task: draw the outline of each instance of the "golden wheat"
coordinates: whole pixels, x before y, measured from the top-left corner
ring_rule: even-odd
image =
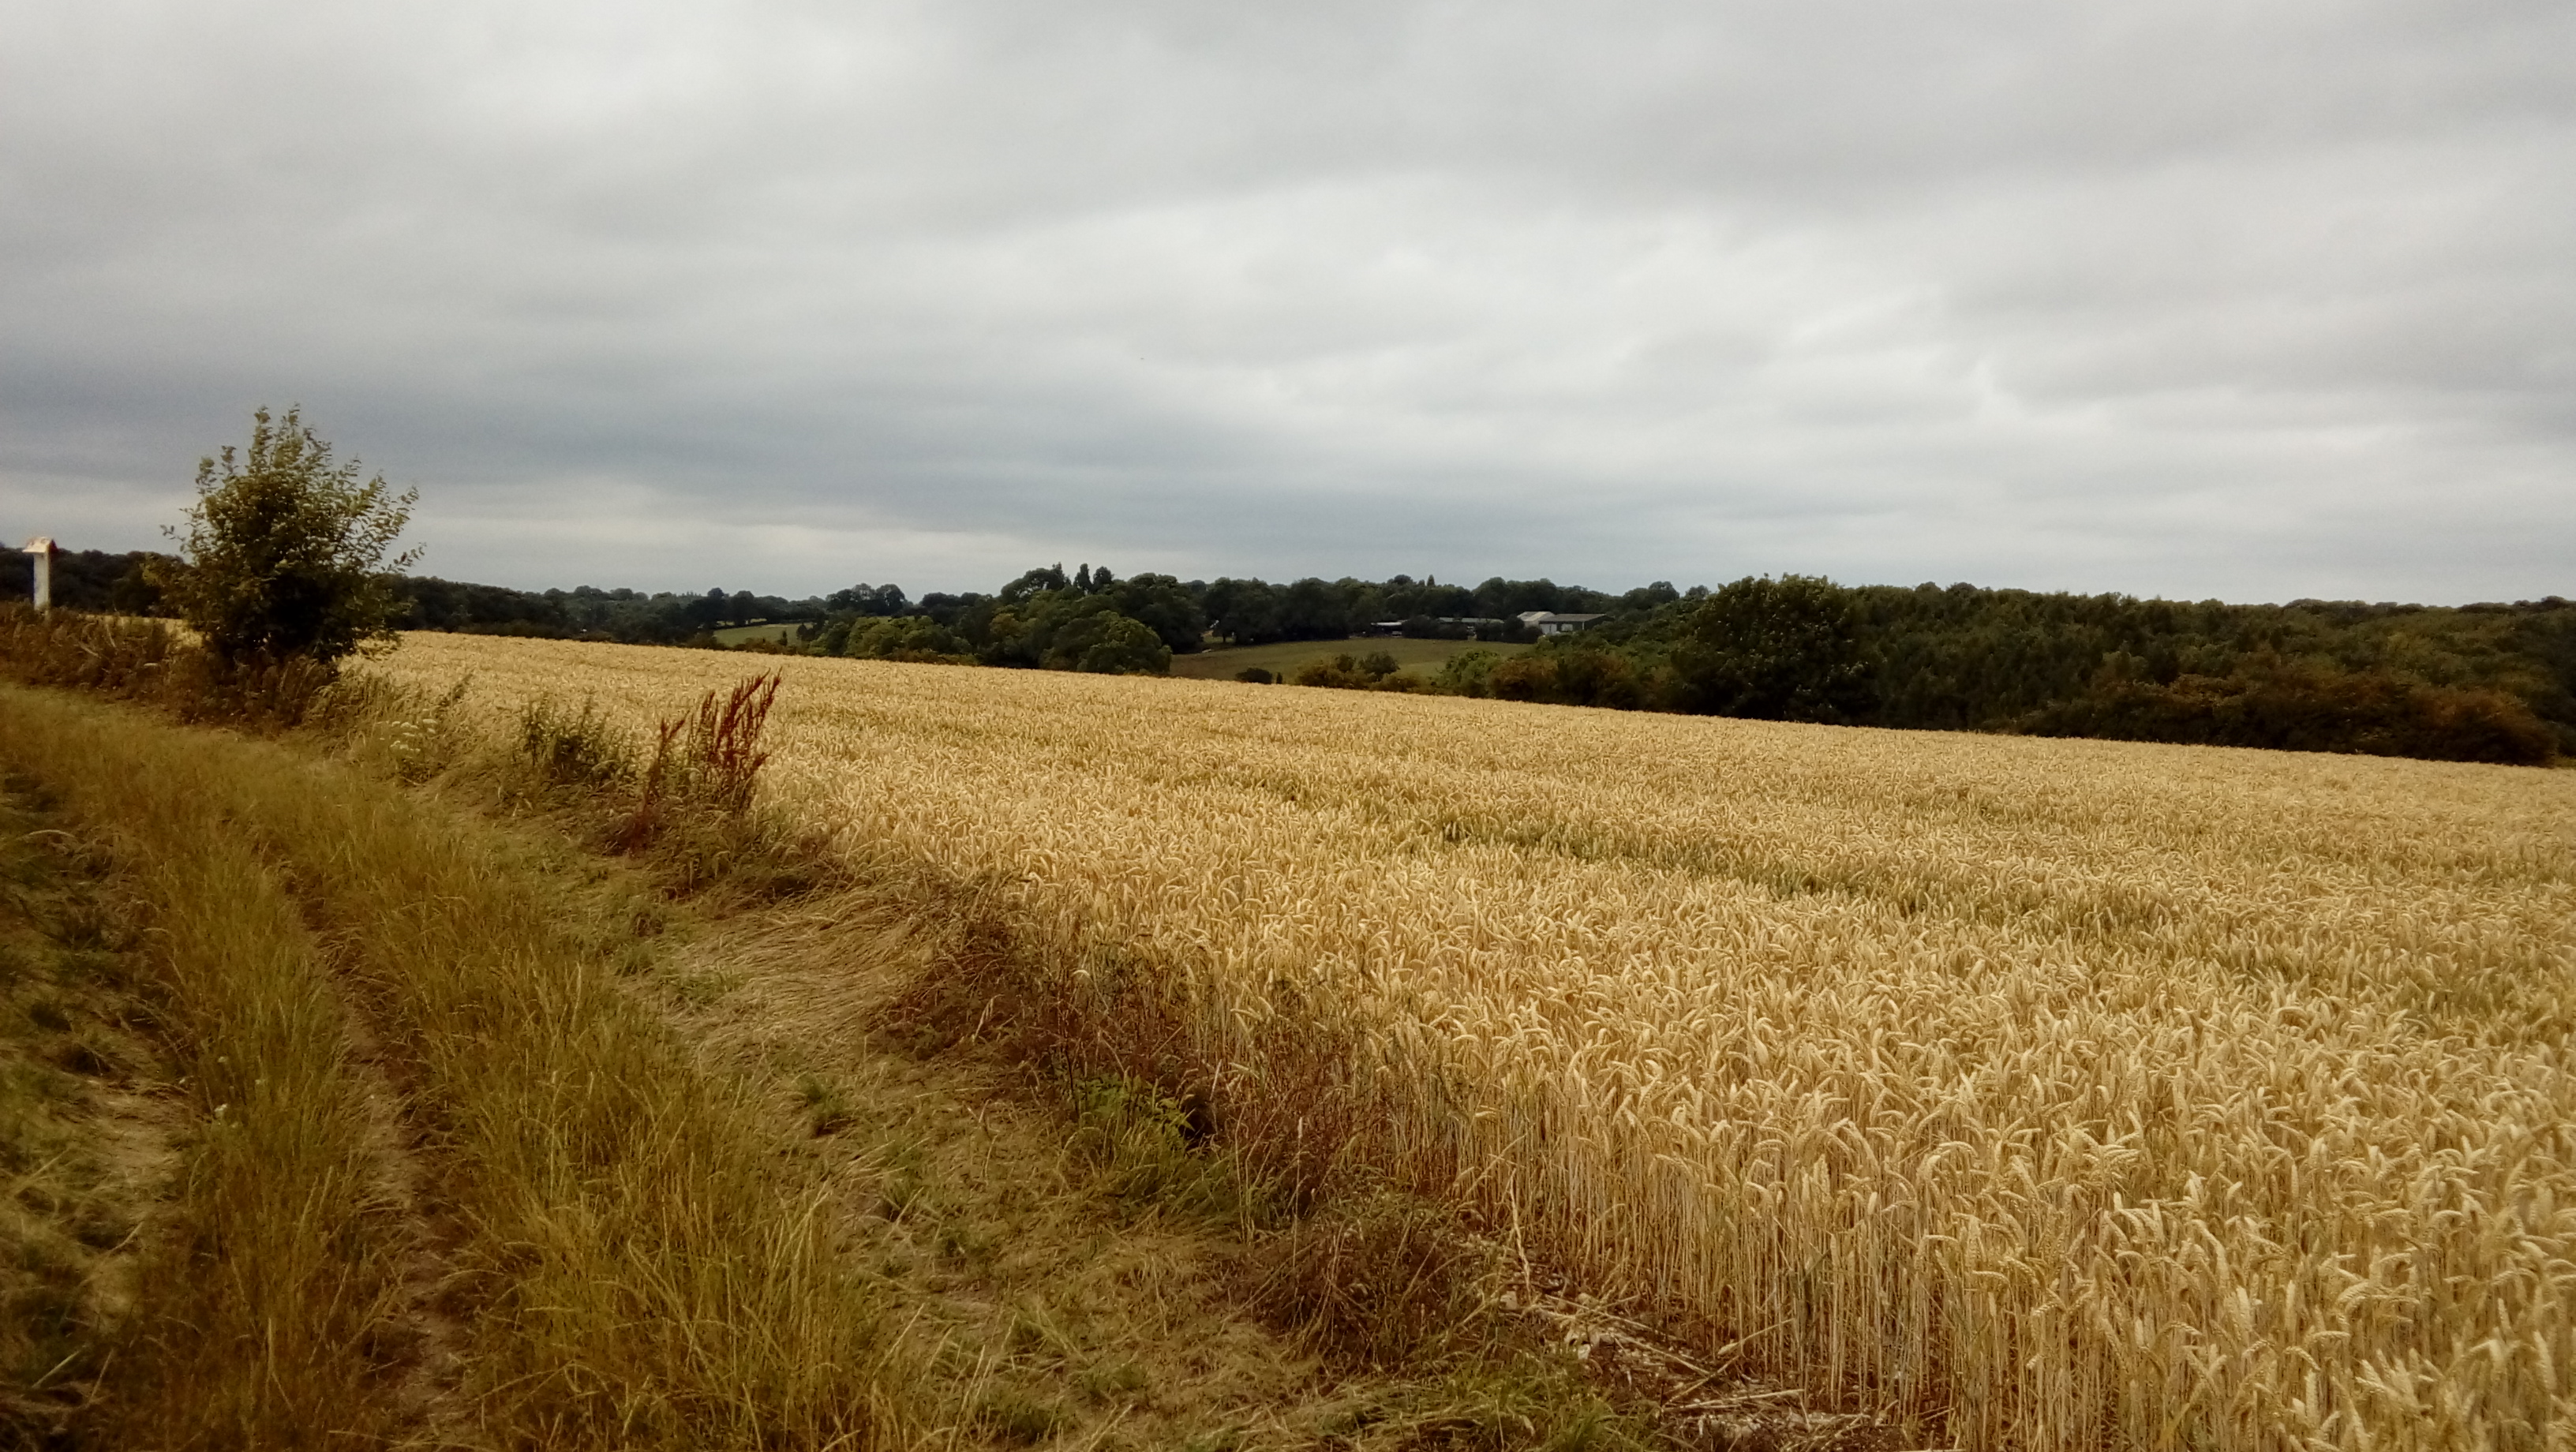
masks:
[[[2565,1447],[2576,1431],[2576,774],[2340,757],[1812,728],[1286,688],[789,659],[778,718],[780,791],[852,853],[988,884],[1061,962],[1143,964],[1182,987],[1207,1061],[1257,1071],[1283,1002],[1326,1006],[1395,1082],[1362,1150],[1393,1173],[1456,1195],[1600,1291],[1635,1298],[1743,1365],[1889,1412],[1917,1433],[1972,1447]],[[487,709],[587,693],[638,725],[744,673],[739,658],[691,652],[415,635],[380,670],[437,688],[471,671]]]

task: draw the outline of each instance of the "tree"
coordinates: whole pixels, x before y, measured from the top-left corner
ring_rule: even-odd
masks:
[[[418,560],[419,548],[386,557],[408,521],[416,490],[391,495],[380,474],[361,483],[358,461],[335,465],[330,445],[302,422],[295,407],[274,422],[265,408],[258,410],[246,458],[227,445],[219,458],[202,459],[196,480],[199,501],[185,515],[185,530],[165,530],[180,545],[180,557],[157,572],[167,602],[227,667],[301,656],[328,666],[345,656],[391,644],[404,603],[387,577]]]
[[[1095,610],[1074,619],[1055,632],[1044,663],[1050,668],[1109,674],[1167,674],[1172,652],[1150,627],[1111,610]]]
[[[1201,649],[1207,621],[1198,603],[1181,583],[1170,575],[1147,573],[1122,581],[1112,579],[1105,567],[1092,574],[1094,593],[1113,601],[1118,612],[1147,626],[1174,652],[1193,652]]]
[[[1742,578],[1716,592],[1692,615],[1688,633],[1672,660],[1698,709],[1714,714],[1766,719],[1827,722],[1841,720],[1861,708],[1865,671],[1859,648],[1857,617],[1848,593],[1823,577]]]

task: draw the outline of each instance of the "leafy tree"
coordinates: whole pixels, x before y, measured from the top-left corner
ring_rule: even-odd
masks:
[[[259,409],[246,457],[226,445],[219,459],[202,459],[196,480],[199,501],[185,514],[186,528],[165,531],[180,545],[180,558],[156,572],[165,598],[220,661],[230,666],[302,656],[327,665],[350,654],[391,644],[405,604],[388,576],[418,560],[418,548],[387,558],[407,522],[416,490],[391,495],[381,475],[362,481],[358,462],[334,463],[331,448],[290,408],[280,420]]]
[[[1262,580],[1217,579],[1202,590],[1199,602],[1212,631],[1243,646],[1281,639],[1279,591]]]
[[[1277,618],[1279,639],[1344,639],[1351,634],[1351,617],[1347,602],[1334,586],[1318,578],[1310,577],[1291,584],[1280,595]]]
[[[897,585],[872,586],[864,582],[824,597],[825,608],[832,613],[868,617],[886,617],[905,615],[910,608],[905,592]]]
[[[997,598],[1003,606],[1015,605],[1033,595],[1044,592],[1072,589],[1072,581],[1064,574],[1059,563],[1052,566],[1032,569],[1003,587]]]
[[[865,658],[921,662],[948,662],[972,659],[969,642],[924,615],[923,616],[855,617],[826,630],[817,643],[823,653]]]
[[[1148,626],[1109,609],[1080,615],[1056,631],[1043,661],[1050,668],[1109,674],[1168,674],[1172,651]]]
[[[1207,620],[1196,600],[1172,575],[1145,573],[1120,582],[1112,579],[1104,566],[1092,575],[1093,590],[1100,597],[1113,602],[1117,612],[1148,626],[1173,652],[1192,653],[1201,648]]]
[[[1863,706],[1865,674],[1855,613],[1847,593],[1822,577],[1786,576],[1741,579],[1717,591],[1691,617],[1689,634],[1674,654],[1674,664],[1699,709],[1715,714],[1794,721],[1838,721]]]

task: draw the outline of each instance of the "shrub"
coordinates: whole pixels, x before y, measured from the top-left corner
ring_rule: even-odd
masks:
[[[1297,685],[1345,689],[1374,689],[1399,670],[1398,663],[1383,650],[1356,657],[1348,652],[1310,661],[1298,668],[1291,680]]]
[[[1513,701],[1541,701],[1553,698],[1556,684],[1555,664],[1551,659],[1535,655],[1520,655],[1500,662],[1486,675],[1485,682],[1488,691],[1494,698]]]
[[[1623,655],[1600,650],[1574,649],[1555,654],[1552,698],[1565,704],[1632,710],[1647,704],[1648,690],[1631,660]]]
[[[228,720],[247,727],[281,729],[302,724],[334,680],[330,667],[309,657],[246,661],[228,668],[163,622],[82,616],[60,611],[40,615],[25,605],[0,606],[0,661],[13,677],[30,684],[74,687],[157,706],[187,721]]]
[[[1490,676],[1505,658],[1499,652],[1483,649],[1471,649],[1449,658],[1433,682],[1433,689],[1443,693],[1472,697],[1486,697],[1492,694]]]
[[[2522,701],[2499,692],[2427,685],[2383,670],[2358,672],[2285,660],[2269,653],[2240,665],[2226,677],[2185,674],[2166,684],[2136,677],[2126,658],[2109,662],[2082,696],[2035,711],[2018,724],[2028,733],[2547,766],[2557,759],[2556,735]]]
[[[218,665],[228,670],[303,658],[327,667],[350,654],[394,641],[394,624],[405,608],[386,577],[417,560],[418,549],[387,557],[405,525],[417,491],[390,496],[381,475],[361,483],[357,463],[334,464],[330,447],[290,408],[280,421],[259,409],[246,457],[227,445],[219,458],[202,459],[196,481],[198,501],[186,514],[179,559],[161,564],[156,578],[171,606],[198,634]]]

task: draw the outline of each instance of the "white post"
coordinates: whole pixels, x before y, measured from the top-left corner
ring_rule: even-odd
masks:
[[[39,537],[30,541],[24,551],[33,557],[33,606],[38,613],[47,613],[50,609],[50,564],[57,547],[51,537]]]

